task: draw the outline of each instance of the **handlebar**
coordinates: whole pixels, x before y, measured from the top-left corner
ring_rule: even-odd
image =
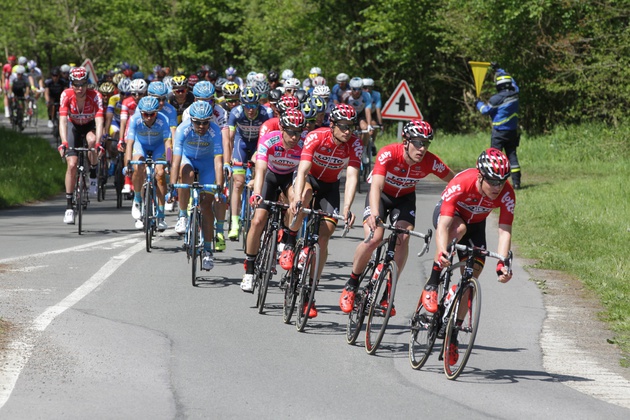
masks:
[[[159,161],[154,161],[136,160],[131,160],[127,163],[130,164],[141,164],[152,163],[155,165],[167,165],[168,163],[168,161],[158,160]]]
[[[219,191],[221,187],[219,185],[213,184],[201,184],[197,182],[195,182],[191,184],[183,183],[173,184],[174,189],[175,188],[181,188],[202,189],[206,189],[211,190],[215,192]]]
[[[391,224],[386,225],[379,221],[378,227],[382,227],[386,229],[391,230],[397,234],[401,233],[416,237],[423,239],[425,243],[423,249],[418,253],[418,257],[422,256],[428,251],[429,247],[432,237],[433,231],[429,228],[426,234],[411,230],[399,228]],[[368,243],[372,239],[375,231],[371,230],[369,235],[364,241],[364,243]]]
[[[462,251],[466,255],[470,254],[473,256],[480,256],[494,258],[499,260],[503,262],[508,269],[508,272],[511,273],[512,271],[513,254],[511,250],[506,257],[498,253],[491,251],[487,250],[484,248],[478,247],[471,244],[471,246],[467,246],[462,244],[457,244],[455,238],[447,248],[447,251],[452,254],[456,250]]]

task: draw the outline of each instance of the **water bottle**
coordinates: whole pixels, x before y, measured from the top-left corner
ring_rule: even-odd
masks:
[[[383,266],[383,264],[381,263],[379,264],[378,264],[374,272],[372,279],[375,283],[377,281],[380,274],[382,270]]]
[[[457,284],[453,284],[449,290],[449,291],[445,299],[444,306],[445,310],[444,308],[443,322],[445,323],[448,321],[447,316],[450,307],[457,290]]]
[[[301,249],[298,260],[298,269],[302,270],[304,268],[304,264],[306,260],[308,251],[308,247],[305,247]]]

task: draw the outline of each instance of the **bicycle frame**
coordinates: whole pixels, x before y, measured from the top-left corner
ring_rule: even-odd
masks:
[[[74,198],[73,200],[75,213],[78,217],[78,234],[82,235],[82,218],[83,212],[87,207],[89,203],[88,186],[89,185],[87,168],[85,163],[89,164],[89,160],[86,153],[96,150],[94,148],[75,147],[67,149],[77,151],[77,170],[75,180]]]

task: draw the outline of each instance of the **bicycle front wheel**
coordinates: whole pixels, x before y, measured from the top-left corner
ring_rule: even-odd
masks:
[[[194,207],[191,214],[190,223],[189,249],[189,256],[192,260],[192,268],[192,283],[193,287],[197,287],[196,281],[197,263],[199,259],[200,251],[200,247],[199,243],[200,239],[200,231],[201,227],[200,220],[199,207]]]
[[[102,156],[98,161],[97,174],[97,182],[98,186],[97,195],[97,200],[100,202],[105,200],[105,192],[108,174],[107,161],[106,157]]]
[[[264,252],[264,257],[262,261],[262,272],[258,274],[260,281],[260,285],[258,293],[258,311],[261,315],[263,313],[266,297],[268,290],[269,283],[273,275],[275,268],[276,255],[277,237],[278,233],[275,229],[270,233],[266,235],[265,234],[266,240],[262,245],[264,247],[260,249]]]
[[[366,330],[366,337],[365,344],[366,352],[371,355],[375,353],[381,342],[391,314],[394,303],[394,299],[397,282],[397,267],[395,262],[391,261],[381,272],[375,288],[372,292],[370,299],[370,305]]]
[[[411,329],[409,343],[409,357],[410,363],[413,369],[420,369],[426,362],[432,351],[437,335],[439,327],[439,313],[433,314],[427,311],[423,306],[420,299],[416,310],[411,320]]]
[[[309,317],[309,313],[315,302],[314,298],[317,287],[318,280],[317,275],[320,256],[319,245],[316,243],[308,248],[308,252],[303,263],[303,267],[298,288],[299,292],[298,309],[296,324],[296,328],[299,332],[303,332]],[[298,258],[299,261],[299,253]]]
[[[354,345],[360,333],[366,315],[367,287],[361,287],[356,293],[352,311],[348,314],[348,318],[346,326],[346,340],[349,345]],[[364,284],[363,281],[372,277],[376,266],[374,262],[370,261],[362,273],[359,279],[359,284]]]
[[[247,252],[246,248],[248,231],[249,231],[251,225],[252,209],[249,203],[250,198],[252,194],[252,190],[247,186],[245,186],[243,195],[244,209],[241,221],[242,239],[243,249],[245,253]]]
[[[444,344],[444,371],[447,378],[454,381],[461,373],[465,367],[473,348],[480,318],[481,298],[481,292],[478,281],[472,277],[457,295],[453,303],[454,307],[448,322]]]
[[[146,248],[146,252],[151,252],[153,231],[152,227],[154,206],[153,197],[153,187],[150,183],[145,186],[144,190],[143,205],[143,220],[145,236]]]
[[[83,174],[79,173],[77,176],[77,181],[75,187],[75,196],[76,214],[78,225],[78,234],[81,235],[82,233],[82,219],[84,207],[83,205],[84,199],[84,195],[87,194],[87,190],[85,188],[85,183]]]

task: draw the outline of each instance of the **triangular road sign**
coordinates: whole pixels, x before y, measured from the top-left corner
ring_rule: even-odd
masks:
[[[389,98],[381,112],[382,118],[387,119],[401,120],[424,119],[411,93],[408,85],[405,80],[401,80],[391,97]]]
[[[85,59],[81,66],[82,67],[86,68],[88,75],[88,76],[90,83],[96,84],[98,82],[98,78],[96,72],[92,63],[90,59]]]

